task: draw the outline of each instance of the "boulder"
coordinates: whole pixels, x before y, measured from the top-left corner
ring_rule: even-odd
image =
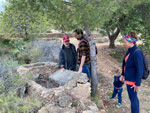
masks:
[[[77,87],[76,87],[71,90],[70,91],[70,92],[72,96],[81,100],[88,100],[90,97],[91,96],[91,92],[90,83],[87,82],[86,84],[78,84],[77,82]]]
[[[62,86],[64,85],[68,82],[72,80],[74,80],[71,82],[85,82],[83,83],[87,82],[88,79],[86,74],[82,73],[80,74],[76,72],[68,70],[66,70],[62,72],[60,71],[62,70],[59,70],[49,76],[49,80],[55,84],[59,84],[57,85]]]
[[[59,105],[62,107],[70,107],[72,104],[72,98],[70,96],[66,95],[59,98]]]

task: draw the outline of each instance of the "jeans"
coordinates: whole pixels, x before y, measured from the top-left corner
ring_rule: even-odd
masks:
[[[131,112],[134,113],[139,113],[139,100],[137,96],[137,92],[134,92],[134,88],[131,89],[132,85],[127,85],[127,89],[129,98],[131,103]]]
[[[112,98],[114,98],[118,93],[118,103],[122,103],[122,94],[123,88],[118,89],[114,87],[114,92],[113,90]]]
[[[82,69],[82,73],[86,73],[88,78],[88,82],[90,82],[90,64],[86,64],[88,65],[83,65]]]

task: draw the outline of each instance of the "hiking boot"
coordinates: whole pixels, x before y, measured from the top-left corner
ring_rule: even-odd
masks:
[[[119,108],[123,105],[121,103],[117,103],[116,106],[118,108]]]
[[[108,96],[109,101],[110,100],[114,100],[115,99],[110,96]]]

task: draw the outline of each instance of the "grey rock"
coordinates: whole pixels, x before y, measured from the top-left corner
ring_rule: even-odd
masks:
[[[59,98],[59,105],[62,107],[70,107],[72,104],[72,98],[70,96],[66,95],[67,96],[63,96]]]
[[[76,98],[82,100],[88,100],[90,98],[91,94],[90,82],[89,84],[88,82],[85,84],[78,84],[77,82],[77,87],[74,88],[70,90],[71,95]]]
[[[37,112],[40,113],[76,113],[76,109],[74,108],[62,108],[58,106],[48,105],[47,105],[43,107]]]
[[[62,70],[59,70],[57,71],[51,75],[49,76],[49,80],[55,84],[59,84],[57,85],[62,86],[64,85],[71,80],[75,80],[77,82],[83,82],[85,79],[87,82],[87,78],[86,74],[81,73],[81,74],[78,73],[73,71],[67,70],[66,70],[62,72],[60,71]]]
[[[99,110],[97,106],[96,105],[96,104],[92,106],[87,106],[89,107],[91,111],[98,112]]]
[[[34,74],[31,76],[35,79],[37,79],[38,78],[40,74],[38,73]]]
[[[101,109],[105,109],[104,105],[102,100],[99,100],[97,104],[98,108]]]
[[[21,88],[18,88],[17,93],[20,98],[23,98],[25,94],[26,92],[27,94],[27,86],[29,85],[26,84],[19,87]]]

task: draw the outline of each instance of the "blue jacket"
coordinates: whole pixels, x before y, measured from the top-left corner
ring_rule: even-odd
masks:
[[[133,82],[135,82],[136,87],[137,86],[140,86],[142,78],[143,72],[143,55],[142,51],[136,51],[135,53],[136,48],[137,49],[139,48],[135,45],[131,48],[129,48],[125,56],[124,56],[122,68],[122,75],[125,76],[125,80]],[[125,62],[125,58],[129,53],[129,56],[126,63]],[[126,66],[125,70],[125,74],[124,71],[124,66]]]
[[[77,59],[77,53],[74,45],[70,43],[70,47],[73,53],[74,59],[75,60],[71,62],[74,62],[71,67],[73,67],[73,69],[70,69],[70,66],[69,68],[67,62],[68,58],[67,60],[67,54],[68,54],[65,50],[65,45],[63,44],[59,54],[59,65],[64,65],[64,68],[67,69],[72,70],[76,69]]]
[[[121,75],[117,75],[119,76],[114,76],[114,83],[113,81],[114,87],[119,88],[121,88],[124,83],[120,81],[120,79]]]

